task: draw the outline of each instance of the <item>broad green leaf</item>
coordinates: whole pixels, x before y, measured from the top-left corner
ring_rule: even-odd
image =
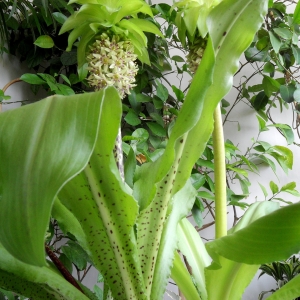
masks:
[[[295,182],[291,182],[287,184],[283,186],[282,185],[281,191],[290,190],[292,190],[296,188],[296,183]]]
[[[296,299],[300,294],[300,275],[296,276],[279,289],[276,291],[270,296],[265,299],[267,300],[273,300],[292,299]]]
[[[53,15],[53,16],[56,21],[61,24],[64,24],[65,20],[66,22],[67,17],[63,14],[60,12],[55,12],[51,14]]]
[[[264,76],[263,81],[263,85],[265,93],[268,96],[266,97],[271,97],[272,93],[274,93],[278,92],[280,88],[280,84],[274,79],[268,76]]]
[[[263,192],[265,198],[265,200],[268,194],[266,189],[263,185],[259,183],[260,187]]]
[[[130,125],[135,126],[141,123],[141,121],[138,116],[136,112],[133,110],[131,108],[125,117],[124,120]]]
[[[248,89],[249,92],[259,92],[263,90],[263,84],[256,84],[258,85],[249,86]]]
[[[251,205],[250,206],[247,210],[243,216],[239,221],[233,228],[228,231],[228,235],[236,232],[244,228],[258,219],[273,212],[278,209],[280,208],[279,203],[270,201],[266,202],[267,201],[262,201],[260,202],[256,202]]]
[[[56,86],[58,90],[56,90],[56,94],[62,95],[66,96],[75,95],[75,94],[74,90],[70,87],[66,85],[58,83],[56,83]]]
[[[222,267],[219,269],[206,269],[205,271],[207,291],[208,291],[208,299],[213,300],[226,300],[241,299],[245,289],[249,284],[258,270],[259,265],[249,265],[241,263],[237,263],[231,260],[229,260],[223,257],[219,257],[219,263]]]
[[[273,74],[275,71],[275,66],[270,62],[268,62],[264,65],[263,72]]]
[[[300,50],[299,48],[292,45],[291,47],[292,49],[293,54],[297,64],[300,64]]]
[[[176,250],[171,273],[171,277],[177,285],[180,290],[186,298],[187,299],[199,300],[201,299],[199,294],[195,287],[194,283],[188,271],[184,265],[177,251]]]
[[[283,134],[289,146],[291,144],[294,142],[294,135],[293,130],[289,125],[285,124],[276,123],[276,124],[271,125],[268,127],[275,127],[280,129],[280,130]]]
[[[165,37],[163,35],[160,31],[156,25],[149,21],[141,19],[133,18],[132,18],[128,20],[130,21],[130,22],[139,27],[142,31],[146,32],[150,32],[163,38]]]
[[[88,260],[89,260],[87,253],[84,250],[80,245],[71,240],[69,240],[66,245],[62,246],[61,249],[62,251],[72,263],[74,263],[79,270],[82,270],[86,268]]]
[[[205,270],[208,294],[210,300],[222,300],[241,299],[243,292],[252,279],[259,268],[259,264],[250,265],[236,262],[232,260],[229,260],[219,255],[218,259],[218,263],[222,268],[211,267]],[[269,202],[256,202],[250,206],[236,226],[235,226],[228,232],[230,235],[244,228],[258,219],[274,211],[279,207],[279,203]]]
[[[0,285],[3,287],[33,299],[41,300],[45,299],[70,300],[88,300],[89,298],[84,295],[76,288],[63,278],[61,274],[59,274],[57,270],[47,266],[40,267],[23,263],[12,256],[0,245]]]
[[[159,82],[157,82],[157,90],[156,92],[158,97],[164,102],[168,99],[169,94],[168,90],[164,85]]]
[[[278,27],[280,28],[275,28],[273,29],[275,33],[279,36],[284,39],[287,39],[288,40],[292,38],[292,32],[287,28],[282,28]]]
[[[63,233],[67,234],[68,232],[75,236],[80,245],[88,252],[88,248],[86,239],[85,234],[80,224],[73,214],[63,205],[57,197],[56,198],[52,207],[51,216],[54,217],[57,221],[61,230],[63,231]]]
[[[280,39],[276,37],[272,31],[269,31],[270,39],[272,45],[275,52],[275,53],[279,53],[280,47],[281,47],[281,43]]]
[[[35,41],[34,44],[41,48],[52,48],[54,46],[54,42],[52,38],[50,36],[46,35],[41,35],[43,36],[39,36]]]
[[[258,115],[255,116],[257,117],[259,124],[259,131],[264,131],[264,130],[266,127],[266,121]]]
[[[98,299],[99,300],[103,300],[103,290],[101,289],[96,284],[94,287],[94,291]]]
[[[19,78],[23,81],[31,84],[44,84],[47,82],[38,76],[39,75],[27,73],[25,74],[24,74]]]
[[[212,200],[214,201],[215,200],[215,196],[210,193],[206,191],[199,191],[197,195],[202,198]]]
[[[269,185],[271,190],[273,194],[273,195],[277,193],[278,193],[279,189],[277,185],[272,181],[270,181]]]
[[[290,103],[294,101],[294,99],[293,95],[296,89],[296,87],[292,84],[288,84],[290,85],[281,85],[280,88],[280,94],[282,98],[285,102]]]
[[[299,103],[300,101],[300,90],[298,87],[294,92],[293,96],[295,101]]]
[[[252,104],[256,111],[258,111],[265,108],[268,103],[269,99],[269,98],[264,91],[261,91],[255,96],[251,99]]]
[[[285,167],[289,169],[292,169],[293,163],[293,153],[289,148],[282,146],[275,146],[271,148],[277,151],[270,154],[277,160],[281,167],[285,170]],[[276,152],[280,153],[280,156],[276,155],[275,156]]]
[[[188,220],[185,218],[178,223],[177,227],[178,243],[178,247],[181,252],[186,258],[191,268],[193,277],[198,290],[200,293],[203,300],[207,299],[207,294],[205,280],[204,269],[210,265],[211,259],[207,252],[199,234]]]
[[[160,125],[156,123],[152,122],[148,122],[147,125],[150,129],[154,135],[156,135],[160,137],[166,137],[166,130]]]
[[[0,215],[0,240],[4,247],[14,256],[27,263],[39,266],[45,266],[44,238],[48,225],[52,204],[59,189],[69,180],[84,168],[91,154],[97,136],[100,107],[103,97],[103,92],[99,92],[67,97],[58,96],[50,97],[42,101],[13,110],[5,112],[0,115],[1,149],[0,154],[1,159],[0,176],[2,195]]]
[[[248,61],[253,62],[258,61],[262,62],[267,61],[270,59],[267,48],[263,50],[258,50],[255,46],[253,47],[249,47],[245,52],[245,56]]]
[[[293,22],[299,24],[300,24],[300,4],[298,1],[296,7],[297,8],[295,8],[293,16]]]
[[[64,52],[61,56],[60,59],[61,63],[65,66],[73,65],[77,63],[77,55],[76,51],[72,51],[68,52]],[[62,75],[64,74],[59,74]]]
[[[137,162],[135,154],[131,146],[130,149],[130,150],[127,156],[124,166],[125,181],[132,189],[133,185],[133,179],[137,164]]]
[[[171,59],[177,62],[185,62],[185,61],[181,56],[175,55],[176,56],[172,56]]]
[[[147,38],[143,31],[138,25],[131,22],[130,20],[124,19],[120,21],[118,25],[122,28],[129,31],[130,32],[135,35],[136,39],[138,39],[141,46],[142,47],[146,47],[147,45]]]
[[[203,5],[199,7],[193,7],[187,8],[185,12],[184,13],[183,19],[185,23],[186,28],[188,33],[191,37],[194,35],[197,28],[197,23],[200,16],[202,17],[204,14],[204,17],[207,17],[208,13],[207,5]],[[206,35],[205,33],[204,36]]]
[[[230,235],[206,244],[206,248],[210,254],[214,255],[214,253],[221,255],[231,260],[242,263],[251,264],[258,264],[269,263],[274,261],[286,259],[300,250],[300,226],[299,222],[294,222],[300,218],[300,203],[296,203],[277,210],[268,215],[258,219],[246,227]]]

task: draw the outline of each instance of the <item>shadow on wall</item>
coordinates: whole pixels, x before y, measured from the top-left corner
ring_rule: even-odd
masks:
[[[18,78],[23,74],[30,71],[25,64],[19,62],[17,58],[11,55],[3,54],[0,58],[0,87],[1,91],[8,83]],[[31,101],[42,97],[44,97],[40,95],[34,96],[28,84],[23,82],[17,82],[12,85],[5,91],[5,95],[12,97],[8,100],[4,100],[2,104],[2,111],[4,111],[21,106],[24,101],[29,100]]]

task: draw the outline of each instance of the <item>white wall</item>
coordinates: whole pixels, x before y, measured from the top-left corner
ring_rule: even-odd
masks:
[[[28,71],[25,64],[21,64],[14,56],[4,54],[3,57],[0,57],[0,89],[3,89],[5,85],[15,79],[19,78],[20,76]],[[29,85],[23,82],[17,82],[8,88],[5,94],[11,96],[10,100],[3,101],[2,111],[8,110],[21,105],[20,101],[28,100],[33,98]],[[13,103],[8,105],[7,103]]]

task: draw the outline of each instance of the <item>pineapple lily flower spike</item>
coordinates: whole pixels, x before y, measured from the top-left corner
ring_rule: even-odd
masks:
[[[143,63],[150,64],[147,48],[147,38],[144,32],[150,32],[163,37],[156,25],[150,21],[138,18],[137,14],[142,13],[152,17],[151,7],[142,0],[71,0],[68,4],[77,3],[82,5],[80,9],[68,18],[61,29],[60,34],[72,30],[68,39],[68,46],[67,51],[70,51],[76,40],[80,38],[77,51],[78,59],[78,69],[86,69],[91,72],[88,80],[90,84],[95,90],[99,90],[108,86],[114,86],[118,91],[121,98],[125,97],[133,86],[135,76],[138,70],[135,60],[138,59]]]

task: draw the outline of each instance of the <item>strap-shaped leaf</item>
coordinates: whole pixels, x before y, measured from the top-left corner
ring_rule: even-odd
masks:
[[[200,300],[201,299],[199,293],[196,288],[193,281],[192,282],[192,278],[183,262],[182,261],[177,251],[176,250],[174,257],[173,265],[172,268],[171,273],[171,277],[177,285],[179,289],[187,299]]]
[[[241,299],[245,289],[249,284],[258,270],[259,265],[249,265],[241,263],[237,263],[233,261],[227,259],[223,257],[219,257],[219,262],[222,267],[216,270],[208,269],[210,270],[205,270],[206,280],[206,286],[208,294],[208,300],[226,300]]]
[[[113,155],[113,150],[122,112],[121,103],[115,90],[107,90],[106,94],[110,99],[110,103],[104,103],[102,108],[104,119],[101,118],[98,140],[88,165],[83,172],[71,180],[60,192],[59,197],[62,202],[76,217],[80,223],[86,235],[89,251],[95,266],[99,269],[107,282],[115,299],[145,299],[143,281],[139,264],[136,253],[136,246],[133,227],[138,213],[138,206],[136,202],[126,189],[120,176]]]
[[[138,175],[134,193],[143,209],[138,222],[138,247],[140,259],[144,257],[152,259],[146,259],[143,268],[145,278],[151,277],[154,271],[153,262],[156,262],[157,252],[165,218],[166,218],[168,204],[174,194],[182,188],[190,175],[190,171],[204,149],[213,129],[213,112],[217,104],[227,93],[231,87],[233,75],[238,68],[239,57],[252,41],[254,35],[262,23],[267,7],[267,2],[259,0],[225,0],[212,11],[208,18],[208,25],[210,37],[204,56],[194,78],[177,120],[172,130],[165,152],[156,162],[142,166]],[[145,225],[141,226],[147,216],[149,216]],[[152,187],[145,190],[143,186]],[[157,232],[153,239],[153,231]],[[155,265],[158,269],[163,266]]]
[[[226,257],[228,259],[238,262],[249,264],[259,264],[270,263],[274,261],[286,259],[293,254],[298,252],[300,249],[300,225],[297,221],[300,217],[300,203],[296,203],[283,208],[279,209],[268,215],[258,219],[246,227],[230,235],[206,244],[208,252],[213,256],[216,254]]]
[[[51,207],[55,196],[64,184],[83,169],[87,163],[92,151],[97,137],[100,114],[100,106],[103,100],[104,92],[97,92],[88,94],[65,97],[61,96],[53,96],[34,104],[26,106],[0,114],[0,183],[1,199],[0,222],[0,240],[4,247],[14,256],[26,263],[38,266],[45,266],[44,239],[50,216]]]
[[[186,258],[188,262],[191,267],[193,277],[196,285],[201,295],[201,300],[207,300],[207,295],[205,279],[204,270],[206,267],[210,265],[211,259],[208,254],[206,250],[203,242],[199,234],[195,229],[193,225],[185,218],[179,222],[177,227],[178,237],[178,247],[181,252]]]
[[[148,285],[151,287],[150,299],[156,300],[157,299],[162,299],[166,287],[170,276],[173,259],[172,253],[174,253],[177,243],[176,232],[177,234],[177,226],[178,222],[188,214],[192,207],[196,196],[197,192],[189,180],[188,180],[183,188],[179,192],[174,195],[172,203],[169,204],[168,211],[163,230],[159,246],[157,261],[156,265],[160,267],[155,267],[155,269],[152,284]],[[155,203],[151,202],[150,208],[153,204],[153,210],[155,207]],[[146,285],[147,285],[148,280],[144,277]],[[148,259],[152,259],[149,252]],[[152,229],[155,234],[155,228],[152,228]],[[145,223],[147,220],[145,217]],[[148,254],[146,251],[146,255]]]
[[[65,300],[88,300],[88,298],[72,285],[63,278],[56,270],[52,269],[48,266],[44,266],[40,267],[26,264],[16,259],[5,250],[0,243],[0,286],[7,289],[36,300],[52,299]]]

